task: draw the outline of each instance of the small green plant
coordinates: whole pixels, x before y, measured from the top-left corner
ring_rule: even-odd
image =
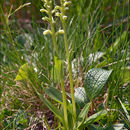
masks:
[[[11,8],[0,5],[0,16],[1,20],[0,24],[1,30],[0,40],[1,46],[0,58],[1,72],[0,79],[2,78],[0,86],[0,129],[17,129],[30,128],[34,123],[32,117],[40,111],[45,115],[36,116],[40,122],[45,123],[48,130],[55,128],[56,129],[74,130],[93,129],[99,130],[114,129],[123,129],[123,127],[129,128],[130,117],[129,116],[129,73],[129,50],[128,31],[129,27],[126,23],[129,17],[127,13],[129,13],[125,7],[129,7],[127,0],[122,1],[102,0],[93,1],[79,0],[45,0],[39,1],[35,0],[31,1],[32,7],[36,1],[37,10],[41,8],[40,4],[44,4],[44,7],[38,13],[42,12],[44,23],[41,28],[39,22],[35,21],[35,13],[39,16],[37,11],[32,10],[30,12],[30,8],[25,9],[24,12],[28,11],[33,17],[28,23],[29,26],[25,29],[24,26],[18,30],[20,22],[13,20],[13,16],[24,20],[21,15],[17,17],[18,10],[30,4],[31,3],[24,4],[13,11],[13,7],[16,7],[24,1],[22,0],[16,4],[12,3],[10,4],[14,4]],[[43,112],[48,113],[48,107],[53,113],[51,113],[51,119],[53,126],[50,124],[50,117]],[[114,13],[114,19],[112,24],[111,22],[111,17]],[[119,13],[118,10],[118,6],[124,8],[119,8]],[[7,112],[11,112],[9,116]]]
[[[33,84],[33,81],[30,79],[36,79],[34,72],[29,65],[25,64],[20,69],[18,74],[16,78],[16,80],[24,80],[24,79],[28,80],[28,83],[30,83],[34,89],[37,94],[40,98],[47,106],[57,117],[62,124],[60,127],[64,129],[73,129],[81,129],[85,128],[104,117],[107,113],[107,110],[103,109],[96,113],[91,116],[87,117],[88,111],[89,113],[90,108],[93,104],[93,100],[102,92],[103,87],[108,79],[112,71],[111,70],[109,71],[101,69],[93,69],[89,70],[87,74],[86,73],[84,88],[82,88],[82,92],[81,93],[81,89],[76,90],[74,94],[76,100],[75,100],[77,105],[83,104],[82,106],[78,107],[77,108],[78,111],[81,111],[77,113],[76,120],[75,124],[73,124],[72,119],[73,114],[71,100],[67,99],[69,100],[66,99],[67,106],[67,116],[66,114],[69,123],[67,127],[65,123],[65,118],[64,118],[62,109],[59,109],[54,106],[49,100],[44,98],[44,97]],[[53,87],[49,87],[47,88],[43,88],[44,92],[50,97],[62,106],[62,104],[64,108],[63,94],[57,89]],[[83,96],[84,98],[85,96],[89,99],[85,100],[83,100]],[[31,75],[33,76],[29,77],[30,73],[31,70]]]
[[[64,12],[65,8],[69,2],[66,1],[66,3],[62,1],[61,0],[62,7],[58,6],[56,6],[53,10],[52,7],[52,1],[46,0],[44,2],[45,9],[41,9],[40,11],[42,12],[46,12],[48,16],[49,17],[43,17],[43,20],[45,20],[49,22],[51,26],[51,30],[45,30],[43,34],[45,35],[49,33],[51,34],[54,45],[55,52],[57,57],[60,58],[59,55],[59,54],[56,38],[58,33],[61,34],[63,33],[65,37],[66,53],[68,57],[68,62],[69,60],[69,53],[67,39],[67,35],[65,30],[64,30],[65,28],[64,26],[64,29],[62,30],[57,31],[59,32],[55,32],[55,21],[53,17],[53,15],[57,14],[57,10],[58,8],[61,12],[62,11],[60,14],[59,12],[57,16],[61,16],[60,17],[63,23],[63,27],[64,25],[65,27],[65,21],[67,16],[66,16],[63,14],[63,10]],[[67,108],[66,96],[64,83],[63,74],[61,70],[62,70],[62,61],[61,63],[59,59],[59,64],[58,65],[60,66],[57,66],[57,70],[59,75],[63,94],[63,99],[64,113],[64,117],[65,125],[67,130],[69,129],[68,126]],[[72,76],[72,69],[69,69],[70,75],[71,85],[73,85]],[[73,106],[74,110],[76,110],[75,108],[75,104],[74,100],[73,101]],[[73,98],[74,99],[74,95],[72,94],[75,92],[71,93],[72,95],[72,100]],[[55,64],[58,64],[56,63],[58,60],[55,60]],[[69,68],[71,65],[69,61],[69,63]],[[71,87],[72,91],[73,91],[73,86]],[[73,115],[73,119],[75,120],[75,118]],[[76,111],[74,112],[76,115]]]
[[[93,115],[88,118],[86,117],[87,115],[93,100],[96,97],[100,94],[102,90],[104,85],[109,77],[112,71],[108,71],[100,69],[92,69],[87,73],[84,87],[86,92],[86,96],[87,94],[90,101],[91,102],[87,102],[81,111],[77,114],[76,109],[75,96],[73,83],[72,70],[69,47],[67,35],[66,26],[66,21],[67,17],[65,14],[66,9],[68,9],[68,4],[69,6],[71,2],[66,0],[62,0],[60,1],[61,5],[59,6],[55,6],[53,9],[52,2],[53,1],[45,0],[44,1],[44,8],[39,11],[44,12],[49,16],[47,17],[43,17],[43,21],[44,20],[50,23],[51,28],[50,30],[46,30],[42,33],[45,35],[50,34],[52,37],[53,44],[55,52],[55,61],[54,59],[55,64],[54,66],[55,72],[59,78],[61,85],[62,89],[62,93],[57,89],[53,87],[43,88],[44,92],[49,96],[57,102],[64,106],[63,107],[64,114],[62,114],[62,110],[61,110],[57,108],[48,100],[43,97],[33,85],[33,87],[36,92],[52,112],[56,115],[63,126],[60,126],[64,129],[68,129],[66,130],[73,129],[82,129],[86,127],[95,121],[99,120],[100,119],[104,116],[106,115],[106,110],[99,111],[99,112]],[[57,42],[57,35],[59,34],[63,34],[64,36],[64,42],[66,53],[66,57],[68,64],[69,77],[70,81],[71,95],[71,101],[69,101],[66,97],[65,87],[64,82],[64,77],[62,69],[63,69],[63,64],[61,60],[60,59]],[[30,78],[27,76],[30,69],[27,67],[30,67],[26,64],[27,66],[25,72],[22,72],[25,70],[20,71],[16,78],[16,80],[21,80],[21,77],[28,79]],[[60,18],[63,28],[62,30],[56,31],[55,28],[55,20],[53,16],[56,16]],[[73,121],[72,123],[71,118],[72,116]],[[23,65],[22,69],[25,65]],[[79,93],[79,91],[76,92]],[[71,103],[72,100],[72,105]]]

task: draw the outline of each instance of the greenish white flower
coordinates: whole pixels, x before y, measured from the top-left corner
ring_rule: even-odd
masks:
[[[45,3],[44,6],[47,7],[47,3]]]
[[[67,8],[66,6],[64,10],[66,11],[69,10],[68,6]]]
[[[50,0],[49,3],[52,4],[52,0]]]
[[[55,22],[52,16],[52,23],[55,24]]]
[[[64,30],[60,30],[58,31],[60,34],[64,34]]]
[[[59,6],[55,6],[55,10],[61,10],[61,7]]]
[[[45,9],[40,9],[40,12],[44,12],[48,14],[48,11]]]
[[[49,18],[45,16],[45,17],[42,18],[42,20],[50,22],[49,21],[50,19]]]
[[[62,19],[65,20],[67,19],[67,16],[62,16]]]
[[[56,12],[55,8],[54,10],[51,11],[52,14]]]
[[[65,7],[71,4],[71,1],[67,1],[69,2],[65,1],[65,3],[62,5]]]
[[[45,30],[43,33],[43,35],[52,34],[51,30]]]
[[[58,11],[55,15],[55,16],[60,17],[60,13]]]
[[[56,35],[60,34],[64,34],[64,30],[58,29],[60,30],[56,32]]]
[[[52,7],[48,5],[47,4],[47,8],[50,9]]]

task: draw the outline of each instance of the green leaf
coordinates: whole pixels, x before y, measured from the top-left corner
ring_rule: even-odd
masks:
[[[56,57],[54,57],[54,60],[55,64],[51,71],[51,78],[55,80],[53,81],[56,82],[60,81],[60,78],[63,73],[62,68],[62,60],[61,60]]]
[[[50,110],[59,118],[62,123],[64,123],[64,119],[63,121],[64,117],[63,116],[63,112],[59,111],[59,109],[54,106],[51,102],[43,97],[43,95],[39,94],[39,95],[41,99]]]
[[[77,124],[77,128],[79,128],[83,123],[85,119],[86,115],[87,115],[90,108],[91,103],[87,103],[89,104],[86,104],[79,114],[77,120],[78,121]]]
[[[102,110],[98,112],[87,118],[87,119],[84,123],[85,126],[89,126],[88,125],[98,121],[104,117],[105,115],[106,117],[107,111],[106,110]]]
[[[16,81],[26,79],[28,79],[28,70],[30,69],[28,63],[25,64],[21,66],[17,75],[15,79]]]
[[[29,66],[29,64],[27,63],[21,66],[17,75],[15,79],[15,81],[22,80],[26,79],[27,80],[33,83],[34,85],[34,80],[38,79],[37,78],[37,74],[34,70],[33,66]]]
[[[107,70],[96,68],[89,70],[85,77],[85,81],[84,86],[86,93],[89,99],[92,100],[100,94],[103,88],[103,87],[108,79],[112,71],[112,70],[107,71],[109,70]]]
[[[61,111],[56,107],[48,100],[44,98],[44,95],[41,95],[34,86],[32,86],[39,97],[50,110],[58,117],[60,121],[64,124],[64,116],[62,115],[64,115],[62,111]]]
[[[57,102],[61,104],[63,104],[63,102],[62,93],[57,89],[53,87],[48,87],[50,88],[43,88],[46,94],[50,97]],[[69,112],[72,113],[72,106],[71,104],[67,99],[67,108]],[[72,114],[71,113],[71,117],[72,117]]]
[[[56,83],[60,81],[60,77],[57,72],[54,66],[51,70],[51,77],[54,81]]]
[[[47,87],[49,88],[44,88],[45,93],[53,99],[61,104],[63,104],[62,96],[61,92],[57,89],[53,87]]]
[[[81,106],[79,107],[84,107],[85,104],[89,102],[89,100],[87,96],[84,88],[83,87],[79,87],[75,89],[75,95],[74,93],[75,98],[75,102]]]
[[[54,58],[55,62],[55,67],[58,73],[60,74],[62,66],[62,61],[56,57]]]

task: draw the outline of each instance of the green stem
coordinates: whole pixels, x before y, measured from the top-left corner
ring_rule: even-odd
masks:
[[[68,121],[67,112],[67,108],[66,95],[65,89],[64,82],[62,74],[59,76],[61,76],[60,83],[61,81],[62,93],[63,100],[64,114],[64,119],[65,121],[66,129],[69,130],[68,125]],[[52,31],[52,38],[54,45],[55,50],[58,57],[59,57],[58,54],[58,50],[57,46],[55,33]],[[52,28],[52,30],[53,30],[53,29]],[[54,33],[54,34],[53,35],[53,33]]]
[[[60,79],[62,90],[63,103],[64,111],[64,116],[65,126],[67,130],[69,130],[68,122],[67,109],[67,103],[66,99],[67,101],[66,95],[64,83],[64,80],[62,74],[60,76],[61,78]],[[51,28],[52,36],[52,40],[54,45],[55,53],[56,51],[56,55],[59,59],[59,53],[56,39],[55,27],[53,21],[52,17],[53,19],[53,17],[50,10],[49,11],[49,16]]]
[[[59,53],[57,44],[56,39],[55,27],[52,19],[53,17],[50,10],[49,11],[49,16],[51,28],[52,35],[52,39],[54,44],[54,49],[56,53],[56,56],[60,55],[57,53]]]
[[[67,33],[65,21],[62,19],[62,23],[64,32],[64,39],[65,45],[66,55],[68,63],[69,75],[70,84],[71,90],[72,103],[73,111],[73,122],[75,125],[76,119],[76,107],[75,103],[74,90],[73,84],[72,71],[72,66],[70,58],[69,49],[67,37]],[[62,13],[62,16],[64,16],[64,13]]]
[[[68,130],[69,130],[68,123],[67,111],[67,107],[66,96],[64,82],[63,77],[61,77],[61,85],[62,89],[63,93],[62,91],[63,101],[64,113],[64,117],[66,128]]]
[[[56,54],[56,56],[60,55],[58,53],[58,46],[57,45],[55,32],[54,23],[51,22],[50,24],[51,24],[52,37],[53,43],[54,43],[54,47]]]

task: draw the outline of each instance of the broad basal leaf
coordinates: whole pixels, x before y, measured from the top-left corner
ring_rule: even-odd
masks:
[[[30,69],[28,63],[25,64],[21,66],[17,75],[15,79],[16,81],[26,79],[28,79],[28,70]]]
[[[48,99],[44,98],[44,95],[40,94],[34,86],[32,86],[39,97],[50,110],[58,117],[60,121],[64,124],[64,119],[63,112],[59,110],[56,106],[53,106],[55,105],[51,103]]]
[[[89,100],[87,96],[84,88],[83,87],[79,87],[75,89],[75,93],[74,94],[75,98],[75,102],[78,104],[79,104],[80,107],[85,107],[83,106],[89,102]]]
[[[61,92],[57,89],[53,87],[48,87],[50,88],[44,88],[45,93],[53,99],[58,102],[62,104],[63,103],[62,96]]]
[[[37,79],[37,74],[34,70],[33,66],[29,66],[29,64],[27,63],[21,66],[17,75],[15,79],[16,81],[21,80],[25,80],[23,79],[30,80],[32,82]]]
[[[103,87],[108,79],[112,71],[112,70],[107,71],[109,70],[107,70],[96,68],[89,70],[85,77],[85,81],[84,86],[86,93],[89,99],[92,100],[100,94],[103,88]]]

